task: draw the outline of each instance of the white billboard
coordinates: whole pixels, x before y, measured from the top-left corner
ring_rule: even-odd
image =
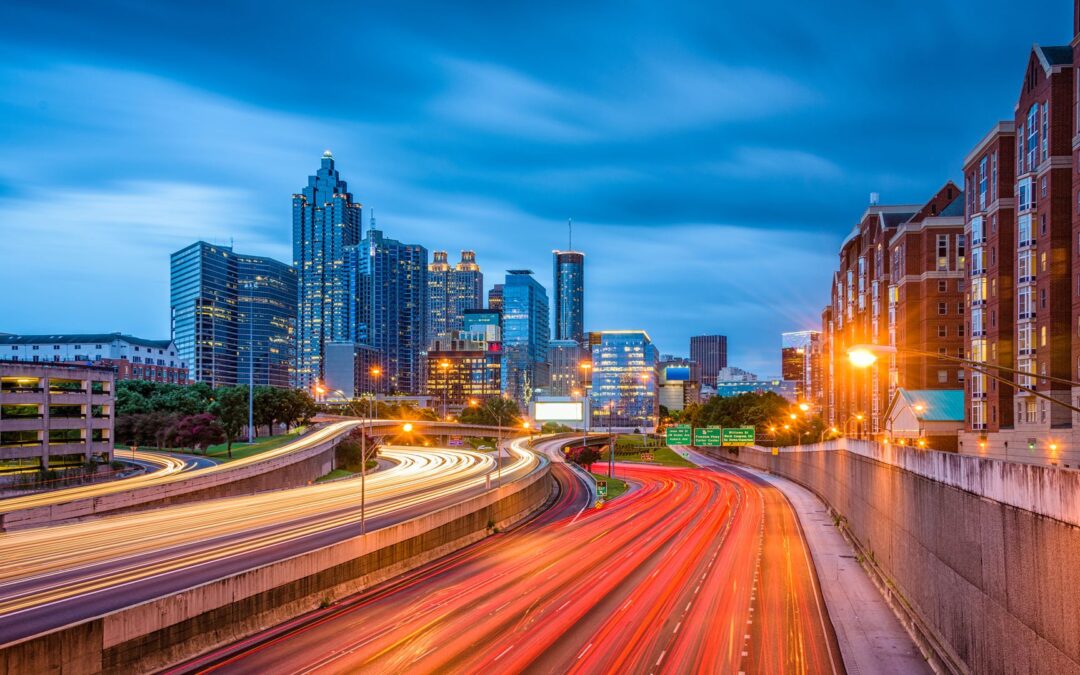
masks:
[[[582,401],[549,402],[537,401],[534,404],[534,419],[539,422],[550,421],[575,421],[579,422],[584,420],[584,407]]]

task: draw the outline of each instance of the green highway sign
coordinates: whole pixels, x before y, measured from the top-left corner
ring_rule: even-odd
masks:
[[[722,445],[727,446],[740,446],[753,445],[755,442],[755,427],[735,427],[733,428],[724,428],[722,431]]]
[[[717,447],[721,445],[722,429],[717,427],[712,427],[708,428],[695,428],[693,432],[694,438],[694,445],[704,447]]]
[[[607,496],[607,482],[599,479],[596,483],[597,492],[598,496],[603,497]]]
[[[692,441],[691,432],[691,427],[688,425],[677,425],[666,428],[666,444],[669,446],[686,446],[691,445]]]

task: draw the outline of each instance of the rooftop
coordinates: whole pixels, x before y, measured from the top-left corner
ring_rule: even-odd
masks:
[[[908,390],[900,387],[898,393],[905,403],[913,409],[917,418],[923,421],[933,422],[940,421],[964,421],[964,391],[960,389],[936,390]],[[917,404],[923,407],[921,412],[916,409]]]
[[[30,335],[0,334],[0,344],[6,345],[59,344],[106,343],[120,340],[135,345],[163,349],[168,348],[172,343],[170,339],[158,340],[145,339],[117,332],[102,334],[64,334]]]

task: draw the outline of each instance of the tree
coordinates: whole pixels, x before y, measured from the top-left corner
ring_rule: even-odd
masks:
[[[600,460],[600,453],[597,448],[590,446],[580,446],[571,448],[567,459],[590,472],[593,464]]]
[[[460,423],[493,426],[502,426],[515,427],[521,424],[520,411],[514,401],[500,396],[487,398],[480,406],[469,406],[464,409],[459,417]]]
[[[281,397],[277,415],[277,421],[284,423],[287,431],[293,426],[306,423],[319,411],[315,402],[307,392],[300,390],[282,390],[288,395]]]
[[[217,419],[212,414],[206,413],[199,414],[180,418],[173,427],[173,437],[176,442],[183,447],[190,447],[197,451],[201,448],[205,454],[208,447],[226,440],[225,434]]]
[[[228,457],[232,458],[231,448],[234,441],[238,438],[247,422],[248,410],[248,394],[246,386],[238,386],[234,387],[223,387],[215,390],[215,399],[210,410],[217,419],[225,436]]]

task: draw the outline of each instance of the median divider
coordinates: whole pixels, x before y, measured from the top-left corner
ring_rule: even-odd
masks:
[[[458,503],[406,521],[149,601],[0,647],[0,672],[61,672],[67,674],[149,672],[189,659],[203,652],[237,640],[364,589],[482,539],[494,530],[512,526],[545,506],[556,487],[546,459],[532,472],[521,478]]]

